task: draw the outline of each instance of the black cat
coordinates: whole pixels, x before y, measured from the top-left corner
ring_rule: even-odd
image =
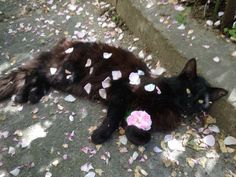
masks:
[[[172,130],[179,124],[183,116],[198,115],[208,110],[212,102],[227,94],[226,89],[211,87],[204,78],[197,75],[196,60],[192,59],[187,62],[182,71],[178,76],[168,78],[160,77],[155,79],[151,77],[147,66],[138,58],[131,53],[123,49],[110,46],[105,44],[74,41],[63,39],[51,50],[40,54],[32,60],[21,66],[16,70],[4,76],[0,80],[0,99],[16,94],[15,101],[20,103],[27,102],[35,103],[52,88],[70,93],[76,96],[84,96],[93,99],[98,99],[104,102],[108,107],[107,115],[100,126],[94,131],[91,138],[93,143],[100,144],[106,141],[119,126],[121,123],[126,124],[125,130],[127,138],[135,145],[142,145],[148,142],[151,137],[151,132],[158,131]],[[125,119],[128,112],[139,110],[145,111],[151,116],[152,124],[151,129],[147,131],[140,129],[133,125],[127,126]]]

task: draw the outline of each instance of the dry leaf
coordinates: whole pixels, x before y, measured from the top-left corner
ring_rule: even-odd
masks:
[[[102,176],[102,172],[103,173],[105,172],[101,169],[95,169],[95,172],[100,176]]]
[[[186,161],[188,165],[192,168],[193,168],[195,164],[195,160],[191,158],[186,158]]]

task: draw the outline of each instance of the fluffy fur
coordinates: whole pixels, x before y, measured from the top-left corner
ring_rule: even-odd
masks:
[[[171,130],[177,127],[184,115],[188,115],[199,114],[208,110],[212,102],[227,94],[226,89],[211,87],[204,78],[197,75],[196,60],[192,59],[188,61],[179,75],[169,78],[160,77],[155,79],[150,76],[149,69],[143,62],[130,52],[123,49],[110,46],[106,44],[74,41],[63,39],[53,48],[47,52],[43,52],[17,69],[6,75],[0,78],[0,100],[16,94],[15,101],[21,103],[28,102],[35,103],[39,101],[51,88],[70,93],[76,96],[83,96],[92,99],[98,99],[105,103],[108,107],[108,112],[102,123],[93,133],[91,139],[96,145],[105,142],[119,126],[121,123],[125,124],[125,117],[128,112],[135,110],[144,110],[151,115],[152,122],[152,127],[150,131],[144,131],[134,126],[129,126],[125,125],[126,136],[134,145],[142,145],[148,142],[151,138],[151,132]],[[129,83],[129,73],[142,71],[144,75],[140,75],[141,81],[139,85],[133,85]],[[159,87],[161,94],[158,94],[156,91],[148,92],[144,89],[145,85],[152,83]],[[120,71],[123,76],[118,79],[112,79],[112,71]],[[110,77],[110,87],[102,88],[102,82],[108,77]],[[106,59],[103,56],[104,52],[112,54],[110,58]],[[50,68],[57,68],[56,74],[50,74]],[[91,90],[87,91],[84,88],[88,83],[91,84]],[[105,97],[101,98],[101,89],[106,93]],[[74,49],[71,53],[64,52],[68,49]],[[91,63],[87,62],[90,58]]]

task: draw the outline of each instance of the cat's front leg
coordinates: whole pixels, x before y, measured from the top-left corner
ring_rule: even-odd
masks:
[[[122,83],[120,83],[120,84],[117,88],[117,85],[114,85],[112,89],[112,93],[113,93],[109,101],[108,108],[107,116],[102,123],[101,126],[96,129],[93,133],[91,137],[92,142],[96,144],[100,144],[104,143],[107,139],[109,139],[113,132],[118,128],[121,121],[124,117],[127,110],[127,108],[131,99],[131,95],[132,95],[128,88]]]
[[[125,110],[121,110],[123,109],[117,105],[119,107],[113,106],[115,105],[111,105],[108,107],[108,111],[107,116],[103,121],[101,125],[94,131],[91,137],[92,142],[96,144],[100,144],[104,143],[107,139],[109,139],[112,134],[119,126],[119,124],[124,115]]]

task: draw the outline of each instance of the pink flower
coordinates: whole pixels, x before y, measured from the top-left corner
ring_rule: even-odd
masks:
[[[133,125],[140,129],[147,131],[151,129],[151,125],[152,123],[150,115],[147,112],[143,111],[133,111],[127,118],[127,122],[129,126],[132,125]]]

